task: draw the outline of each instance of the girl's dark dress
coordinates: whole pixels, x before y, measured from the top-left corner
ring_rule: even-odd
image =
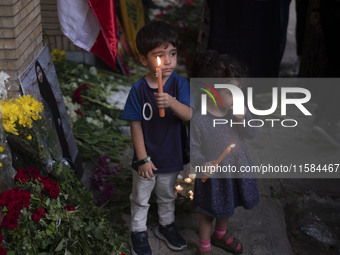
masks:
[[[219,165],[222,166],[236,166],[238,171],[241,166],[248,166],[252,165],[252,159],[244,139],[245,138],[251,139],[255,136],[255,132],[254,128],[241,125],[230,125],[229,120],[232,119],[232,110],[225,117],[218,117],[208,114],[203,116],[199,113],[194,114],[191,123],[191,162],[193,166],[200,166],[207,162],[215,160],[232,142],[236,145]],[[204,184],[199,177],[195,179],[194,200],[195,205],[204,212],[209,215],[218,218],[226,218],[232,216],[236,207],[242,206],[246,209],[252,209],[259,201],[259,196],[257,188],[256,180],[244,174],[238,174],[238,178],[209,178]],[[213,126],[213,119],[228,119],[228,124],[219,125]],[[246,123],[251,117],[248,111],[246,117]]]

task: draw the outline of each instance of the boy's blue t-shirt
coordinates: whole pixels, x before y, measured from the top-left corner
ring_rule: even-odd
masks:
[[[153,163],[157,169],[154,173],[165,173],[181,171],[184,164],[188,162],[188,157],[187,152],[188,144],[187,133],[185,127],[184,122],[180,119],[168,108],[165,109],[165,117],[159,117],[159,111],[153,93],[159,90],[150,88],[144,77],[133,84],[130,92],[123,112],[121,116],[121,119],[141,121],[145,145],[147,154],[150,156]],[[183,77],[173,72],[163,87],[164,92],[174,97],[180,102],[190,107],[190,87],[188,81]],[[136,155],[134,154],[133,160],[136,161]]]

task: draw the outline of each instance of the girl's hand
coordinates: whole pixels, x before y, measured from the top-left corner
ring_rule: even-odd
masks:
[[[208,178],[212,177],[212,176],[214,173],[216,169],[217,165],[218,164],[214,164],[213,161],[209,161],[211,162],[206,162],[204,165],[205,169],[208,170],[209,168],[209,171],[206,171],[204,174],[203,172],[203,176],[206,178]]]
[[[150,180],[154,176],[153,171],[153,170],[157,170],[157,169],[154,165],[152,161],[150,161],[138,167],[138,175],[144,178],[146,178]]]
[[[154,94],[158,108],[166,108],[171,107],[175,98],[170,95],[167,93],[158,93],[154,92]]]

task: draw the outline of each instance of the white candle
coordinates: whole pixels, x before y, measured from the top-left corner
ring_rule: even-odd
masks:
[[[184,188],[179,185],[178,185],[174,188],[178,191],[182,191],[183,189]]]

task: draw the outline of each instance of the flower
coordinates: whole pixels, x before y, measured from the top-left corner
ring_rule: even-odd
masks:
[[[25,138],[28,140],[32,140],[32,136],[30,135],[29,135]]]
[[[1,145],[0,148],[0,153],[4,151],[4,149]]]
[[[7,213],[3,219],[3,221],[0,227],[13,229],[17,228],[18,224],[19,217],[20,213],[19,211],[12,210]]]
[[[0,244],[0,255],[6,255],[7,253],[7,252]]]
[[[41,217],[41,216],[46,217],[46,215],[42,206],[40,206],[40,208],[36,210],[35,211],[32,216],[32,220],[38,222],[40,221]]]
[[[32,122],[42,118],[40,114],[43,110],[43,105],[30,95],[25,95],[15,99],[9,99],[4,102],[0,101],[0,104],[2,112],[2,121],[5,131],[11,133],[15,135],[19,135],[18,127],[32,128]]]
[[[43,187],[42,191],[50,195],[51,197],[56,199],[59,196],[60,192],[59,186],[56,184],[57,183],[46,178],[44,179],[42,179],[42,184],[43,182],[44,188]]]
[[[57,49],[53,49],[51,53],[51,55],[53,62],[58,63],[66,60],[66,52],[63,50]]]
[[[18,168],[17,173],[14,178],[15,182],[18,183],[24,183],[28,180],[32,179],[34,180],[40,177],[40,172],[39,170],[34,168],[35,167],[30,167],[25,170],[22,168]]]
[[[75,211],[75,207],[68,205],[67,204],[64,208],[65,210],[70,211]]]

